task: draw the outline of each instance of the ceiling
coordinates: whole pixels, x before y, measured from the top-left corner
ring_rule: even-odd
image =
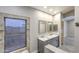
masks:
[[[51,15],[54,15],[58,13],[59,12],[65,13],[69,11],[74,9],[74,7],[72,6],[31,6],[31,7],[36,9],[47,13]]]

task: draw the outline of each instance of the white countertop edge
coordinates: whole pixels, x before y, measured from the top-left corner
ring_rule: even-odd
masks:
[[[57,48],[52,45],[49,44],[44,47],[46,48],[52,51],[52,52],[59,53],[68,53],[68,52],[61,49]]]

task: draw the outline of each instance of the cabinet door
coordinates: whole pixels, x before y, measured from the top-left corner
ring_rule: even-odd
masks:
[[[44,42],[40,40],[38,40],[38,51],[39,53],[43,53],[44,51],[45,42]]]
[[[50,44],[54,46],[57,47],[59,46],[59,37],[54,37],[56,38],[53,38],[47,41],[49,45]]]

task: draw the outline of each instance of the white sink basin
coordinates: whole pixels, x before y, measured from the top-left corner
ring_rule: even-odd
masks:
[[[59,36],[55,34],[53,35],[51,35],[47,37],[49,39]]]

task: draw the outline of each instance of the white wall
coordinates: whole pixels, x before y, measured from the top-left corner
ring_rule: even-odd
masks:
[[[37,51],[37,42],[38,28],[38,20],[52,21],[53,19],[53,17],[52,16],[40,11],[33,9],[29,7],[24,7],[16,6],[14,7],[10,6],[4,7],[0,6],[0,12],[5,13],[16,15],[25,16],[30,17],[30,51],[32,52]]]
[[[75,43],[76,51],[78,51],[79,53],[79,27],[76,27],[75,25]],[[79,7],[77,7],[79,6],[75,7],[75,23],[78,22],[79,24]]]
[[[61,27],[61,13],[59,13],[55,15],[54,18],[54,22],[53,20],[54,24],[58,24],[58,31],[60,38],[60,44],[61,42],[61,32],[62,34]],[[60,45],[61,47],[61,44]]]
[[[53,22],[54,24],[58,24],[58,32],[61,33],[61,13],[59,13],[54,16],[54,21]]]

